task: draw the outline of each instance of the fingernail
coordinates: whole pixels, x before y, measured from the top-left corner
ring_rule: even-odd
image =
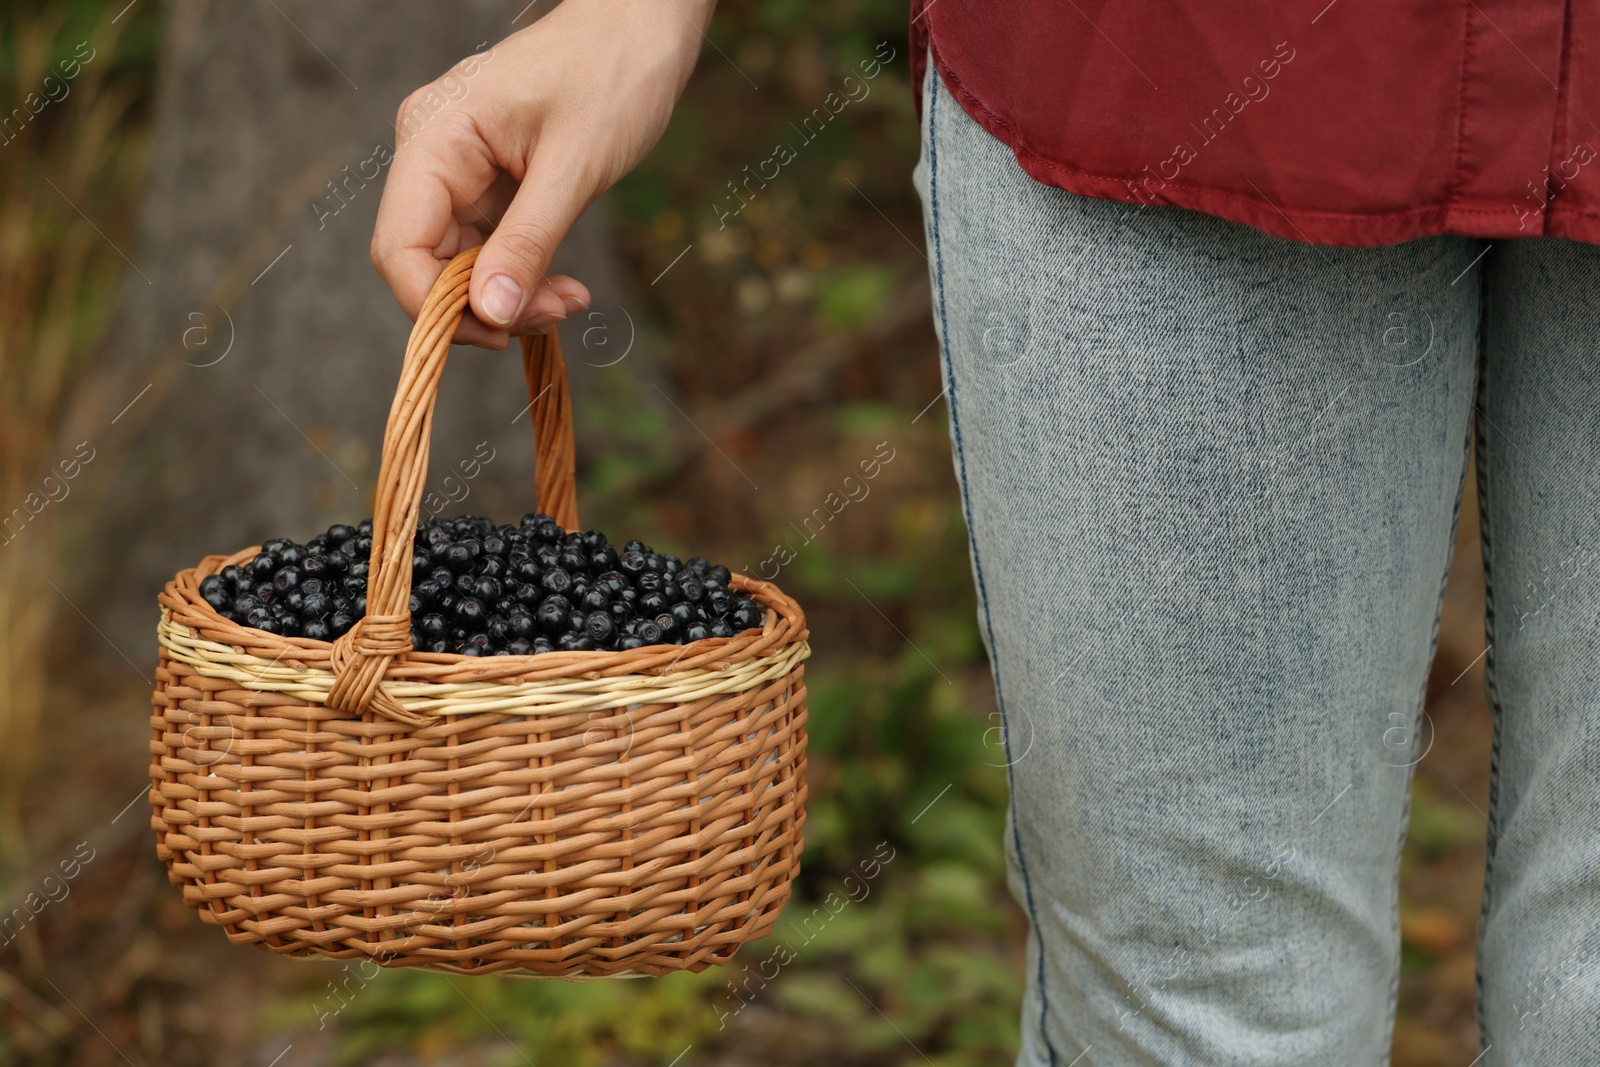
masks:
[[[525,327],[532,328],[548,327],[565,320],[566,314],[557,312],[541,312],[529,316],[525,321]]]
[[[561,299],[567,315],[571,315],[585,310],[590,306],[588,301],[575,296],[568,296]]]
[[[533,297],[527,310],[528,321],[541,320],[548,322],[555,322],[565,318],[569,311],[564,300],[549,287],[541,287]]]
[[[522,307],[523,291],[519,284],[509,276],[502,274],[495,274],[485,285],[482,298],[483,309],[494,324],[501,326],[507,326],[515,320]]]

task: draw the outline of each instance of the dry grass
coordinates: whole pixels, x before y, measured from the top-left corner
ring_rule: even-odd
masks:
[[[16,825],[18,794],[34,753],[44,691],[43,662],[47,639],[65,602],[54,587],[63,571],[57,551],[62,511],[50,498],[68,488],[59,478],[58,463],[71,457],[74,444],[61,437],[67,414],[79,399],[127,264],[115,247],[125,241],[148,141],[143,123],[129,122],[139,91],[114,77],[116,50],[129,23],[100,18],[86,34],[72,28],[71,11],[18,5],[0,19],[0,79],[0,192],[0,863],[19,849]]]

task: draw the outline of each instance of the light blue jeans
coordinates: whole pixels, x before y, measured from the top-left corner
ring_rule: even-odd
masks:
[[[1327,248],[1289,242],[1198,213],[1079,197],[1031,180],[931,77],[924,87],[924,151],[918,167],[952,435],[984,631],[1002,709],[1012,792],[1007,832],[1012,891],[1032,921],[1019,1065],[1234,1065],[1338,1067],[1387,1063],[1398,971],[1397,878],[1424,692],[1475,423],[1489,597],[1487,672],[1495,725],[1486,889],[1477,956],[1484,1067],[1600,1065],[1600,310],[1600,249],[1557,240],[1424,239],[1389,248]]]

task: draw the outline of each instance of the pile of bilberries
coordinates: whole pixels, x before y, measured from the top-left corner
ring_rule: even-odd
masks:
[[[546,514],[529,514],[517,528],[480,517],[432,518],[419,525],[412,558],[411,637],[414,650],[467,655],[529,654],[560,650],[619,650],[729,636],[764,623],[760,605],[730,588],[730,570],[697,557],[684,561],[632,540],[618,550],[599,531],[565,532]],[[229,620],[270,633],[332,641],[347,632],[366,611],[372,523],[366,520],[355,526],[338,523],[303,545],[281,537],[266,542],[254,559],[203,579],[199,590],[208,604]]]

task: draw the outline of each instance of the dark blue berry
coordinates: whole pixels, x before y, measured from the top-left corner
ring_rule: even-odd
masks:
[[[538,627],[547,634],[558,634],[566,629],[571,611],[571,605],[565,598],[558,595],[552,595],[545,598],[538,607],[535,617]]]
[[[748,598],[740,598],[736,606],[728,618],[729,624],[736,630],[741,630],[755,628],[762,626],[764,621],[762,612],[756,602]]]
[[[614,636],[615,628],[613,620],[607,611],[597,610],[591,612],[586,616],[583,631],[597,646],[603,644]]]
[[[454,617],[463,624],[470,625],[480,624],[486,615],[482,601],[475,597],[467,596],[461,598],[456,604],[454,610]]]

